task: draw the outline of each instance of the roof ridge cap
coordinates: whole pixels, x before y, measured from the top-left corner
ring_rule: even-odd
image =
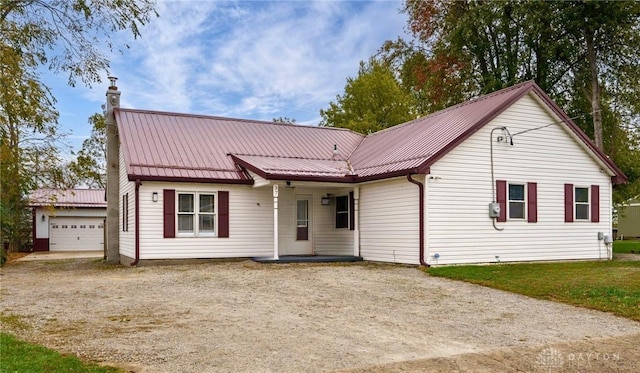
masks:
[[[249,157],[253,157],[274,158],[287,159],[310,160],[332,161],[339,162],[345,162],[349,159],[347,158],[342,160],[338,159],[325,158],[303,157],[282,156],[274,155],[247,154],[237,153],[229,153],[229,155],[234,156],[240,157],[244,156]]]
[[[309,124],[311,125],[292,123],[282,123],[271,121],[252,119],[228,117],[204,114],[185,113],[155,110],[141,109],[125,108],[115,108],[116,111],[131,112],[172,116],[186,117],[208,119],[212,119],[232,121],[257,124],[261,124],[279,126],[283,126],[299,128],[309,128],[314,129],[347,131],[364,137],[364,135],[346,128],[324,126]]]

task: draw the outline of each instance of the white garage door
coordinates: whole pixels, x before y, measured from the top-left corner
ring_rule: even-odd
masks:
[[[80,251],[103,250],[104,232],[103,218],[99,217],[57,217],[50,219],[50,251]]]

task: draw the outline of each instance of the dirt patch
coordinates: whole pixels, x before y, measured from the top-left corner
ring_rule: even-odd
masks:
[[[640,323],[599,312],[529,298],[465,283],[430,277],[413,267],[374,264],[326,265],[291,264],[282,265],[235,262],[132,268],[105,266],[97,261],[77,261],[13,263],[0,270],[2,315],[11,319],[17,318],[27,327],[17,328],[11,323],[2,323],[2,328],[22,338],[95,361],[114,363],[136,372],[261,371],[265,372],[300,371],[536,371],[589,371],[576,363],[579,356],[597,371],[636,371],[640,360],[637,347],[640,336]],[[604,361],[604,354],[617,357],[616,364]]]
[[[22,258],[30,254],[31,253],[25,252],[10,252],[8,253],[7,254],[7,262],[14,262],[21,258]]]
[[[640,261],[640,253],[617,253],[615,254],[614,255],[614,259],[617,260],[639,261]]]

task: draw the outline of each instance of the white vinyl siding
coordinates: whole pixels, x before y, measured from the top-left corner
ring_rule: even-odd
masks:
[[[119,160],[119,185],[120,183],[119,198],[119,250],[120,254],[132,258],[135,256],[135,183],[128,180],[122,149],[120,149]],[[122,224],[123,224],[123,214],[125,211],[123,204],[123,196],[128,195],[129,206],[126,210],[127,216],[126,220],[129,222],[129,229],[124,231]],[[148,199],[152,199],[150,195]]]
[[[360,253],[364,260],[414,264],[419,264],[419,190],[417,186],[408,182],[405,177],[370,183],[361,185],[360,192]],[[423,181],[424,177],[416,176],[415,179]]]
[[[144,182],[139,190],[140,202],[140,259],[231,258],[270,256],[273,254],[273,201],[270,188],[255,188],[245,185],[151,182]],[[203,194],[214,194],[219,191],[229,191],[229,238],[221,238],[212,236],[164,238],[163,203],[163,189],[171,189],[176,191],[176,199],[181,191],[196,191]],[[158,202],[152,201],[152,192],[158,192]]]
[[[314,252],[319,255],[353,255],[353,247],[354,231],[347,229],[336,229],[336,201],[332,197],[330,205],[321,205],[321,198],[325,196],[327,192],[333,195],[347,195],[353,190],[349,187],[344,189],[318,189],[313,191],[314,231]]]
[[[537,200],[538,222],[529,224],[525,218],[496,224],[504,231],[494,230],[486,207],[492,200],[489,143],[491,128],[506,126],[512,134],[557,122],[558,118],[550,115],[531,95],[526,95],[434,164],[431,168],[432,179],[428,180],[427,262],[434,264],[496,262],[516,261],[607,258],[606,246],[596,238],[599,231],[609,235],[611,228],[611,190],[610,177],[568,132],[559,124],[516,135],[513,146],[503,143],[494,143],[495,179],[500,180],[524,180],[537,183]],[[600,186],[600,222],[564,223],[564,183]],[[437,252],[439,259],[433,258]]]

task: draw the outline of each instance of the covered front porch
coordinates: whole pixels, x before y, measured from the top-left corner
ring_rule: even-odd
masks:
[[[360,260],[358,216],[359,187],[343,183],[314,182],[306,181],[278,181],[264,179],[254,184],[254,188],[270,188],[273,196],[273,254],[268,260],[313,261],[337,261],[349,256],[350,260]]]

